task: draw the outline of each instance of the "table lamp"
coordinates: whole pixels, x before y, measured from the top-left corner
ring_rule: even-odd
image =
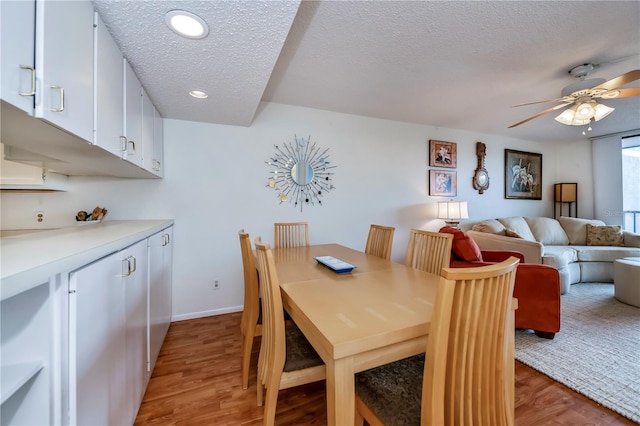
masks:
[[[455,228],[459,228],[460,219],[464,219],[468,218],[468,209],[466,201],[446,201],[444,202],[438,202],[438,219],[444,219],[447,226],[450,226]]]

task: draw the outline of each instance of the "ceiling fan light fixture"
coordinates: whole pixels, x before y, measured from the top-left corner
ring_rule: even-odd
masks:
[[[598,121],[604,118],[609,115],[609,114],[615,110],[615,108],[609,107],[605,105],[601,104],[597,104],[595,108],[594,121]]]
[[[575,111],[575,118],[579,120],[589,120],[593,117],[595,113],[595,109],[591,102],[585,102],[578,105]]]
[[[578,106],[575,105],[565,110],[559,115],[554,119],[563,124],[568,125],[579,126],[589,124],[591,120],[591,117],[587,118],[579,117],[577,113]]]
[[[180,36],[191,39],[203,39],[208,35],[209,31],[208,26],[204,20],[195,14],[181,10],[171,10],[165,14],[165,22],[170,29]]]

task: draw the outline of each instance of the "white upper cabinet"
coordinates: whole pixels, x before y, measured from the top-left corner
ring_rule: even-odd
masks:
[[[154,152],[153,156],[154,166],[152,171],[159,177],[164,177],[164,139],[163,122],[163,118],[158,111],[154,107]]]
[[[89,0],[34,0],[0,1],[0,44],[2,55],[0,66],[1,92],[0,141],[22,155],[13,155],[10,160],[38,166],[47,171],[65,175],[98,176],[113,176],[127,178],[161,178],[162,158],[157,158],[162,146],[156,146],[158,125],[154,116],[154,107],[148,99],[143,99],[144,91],[141,83]]]
[[[37,0],[36,5],[36,43],[35,60],[37,85],[35,103],[35,116],[43,119],[89,142],[93,140],[93,33],[94,11],[92,3],[88,1],[71,1]]]
[[[125,59],[124,62],[124,84],[123,88],[124,92],[124,135],[126,138],[126,149],[124,153],[124,158],[129,161],[143,168],[143,160],[142,156],[143,146],[142,138],[143,126],[143,113],[142,109],[143,95],[143,90],[141,84],[131,66]]]
[[[32,115],[34,110],[34,98],[36,85],[34,53],[35,45],[35,0],[31,1],[0,1],[0,26],[1,32],[0,41],[2,56],[0,63],[1,81],[1,99]]]
[[[142,139],[143,161],[143,167],[148,170],[153,172],[154,170],[154,107],[146,92],[143,91],[142,104]]]
[[[94,113],[94,136],[93,143],[117,156],[122,157],[125,146],[125,141],[123,135],[124,105],[123,90],[116,89],[124,87],[123,55],[100,17],[96,11],[94,30],[94,100],[95,104]]]

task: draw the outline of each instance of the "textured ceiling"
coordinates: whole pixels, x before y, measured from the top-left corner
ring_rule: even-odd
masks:
[[[506,127],[557,104],[547,103],[512,108],[517,104],[558,98],[563,87],[578,81],[567,72],[575,66],[590,62],[600,64],[588,78],[610,79],[640,66],[640,2],[636,1],[446,1],[242,1],[132,1],[94,0],[95,5],[163,117],[231,125],[250,126],[261,100],[400,121],[500,135],[535,141],[578,139],[583,128],[558,124],[551,113],[512,129]],[[617,110],[594,126],[588,137],[640,128],[640,97],[603,101]],[[183,9],[199,15],[210,25],[210,35],[204,40],[186,40],[173,33],[164,25],[164,14],[171,9]],[[195,100],[186,94],[194,88],[210,93],[207,100]],[[640,87],[638,80],[624,87]]]

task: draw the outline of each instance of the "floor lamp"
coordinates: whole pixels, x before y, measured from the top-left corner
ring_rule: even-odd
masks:
[[[577,208],[577,183],[556,183],[554,186],[554,218],[558,217],[557,211],[559,206],[559,216],[563,216],[563,207],[565,203],[568,204],[568,216],[570,217],[578,217]],[[571,207],[575,202],[574,212],[574,216],[571,213]]]

